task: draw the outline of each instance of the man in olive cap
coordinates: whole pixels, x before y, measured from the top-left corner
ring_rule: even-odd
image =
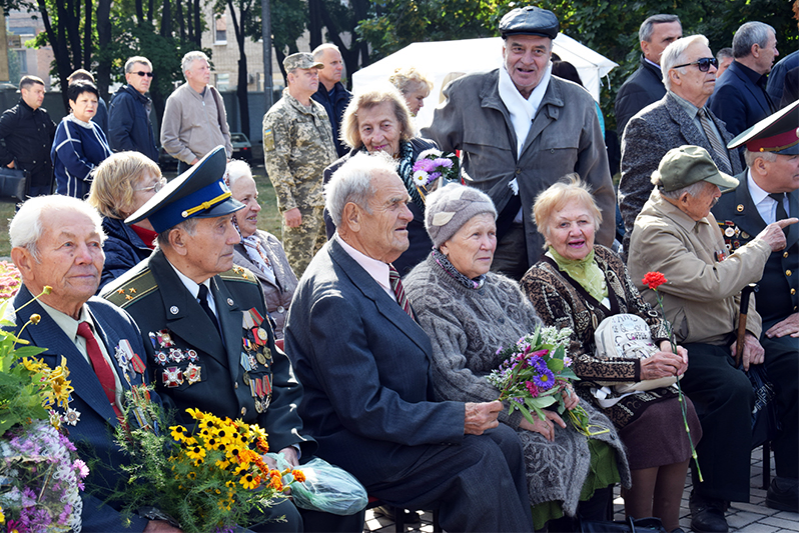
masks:
[[[287,258],[296,276],[300,278],[314,255],[327,240],[323,216],[324,202],[322,190],[324,169],[338,158],[330,121],[324,106],[310,98],[318,91],[319,81],[318,70],[325,66],[308,53],[297,53],[286,57],[283,62],[287,75],[287,84],[282,97],[265,115],[263,121],[263,139],[265,166],[276,193],[279,211],[282,215],[282,239]]]
[[[728,530],[724,514],[729,501],[749,501],[749,487],[751,438],[751,415],[756,399],[748,376],[735,367],[732,356],[736,350],[736,329],[740,311],[740,292],[744,287],[759,280],[771,253],[785,248],[786,239],[782,229],[798,219],[786,219],[769,224],[748,243],[731,254],[727,249],[716,220],[710,211],[721,195],[720,188],[735,188],[740,182],[718,170],[708,152],[701,147],[685,145],[668,151],[651,179],[655,187],[635,222],[627,265],[644,299],[657,306],[656,293],[639,282],[649,270],[661,272],[669,282],[658,287],[667,319],[673,326],[677,342],[687,348],[690,366],[680,384],[696,406],[704,433],[697,450],[703,482],[694,484],[691,500],[693,531],[723,532]],[[762,327],[760,315],[753,309],[748,313],[742,358],[744,370],[765,362],[764,351],[759,342]],[[776,362],[767,354],[766,366]]]
[[[769,379],[779,391],[787,391],[786,397],[795,399],[785,404],[777,404],[781,430],[772,441],[777,474],[767,492],[766,506],[781,510],[798,512],[798,414],[797,407],[798,377],[798,258],[798,225],[791,225],[785,230],[787,247],[770,255],[759,284],[759,291],[756,296],[756,308],[763,321],[760,342],[765,351]],[[740,184],[736,189],[722,195],[719,202],[712,210],[724,235],[726,247],[733,252],[746,245],[771,222],[798,215],[798,101],[756,124],[733,140],[729,147],[745,146],[744,156],[748,168],[736,177]],[[784,351],[795,355],[779,359],[788,366],[773,368],[771,354]]]
[[[239,419],[248,424],[258,424],[267,434],[271,450],[282,454],[293,466],[309,458],[316,448],[316,441],[302,435],[303,424],[296,409],[302,398],[302,387],[294,377],[288,357],[274,346],[274,337],[259,282],[248,270],[233,266],[233,246],[239,242],[239,235],[232,223],[232,214],[245,206],[232,198],[223,178],[227,166],[224,146],[219,146],[157,193],[125,222],[132,223],[147,218],[158,234],[156,251],[147,259],[104,288],[103,297],[127,311],[135,320],[141,331],[149,366],[155,375],[156,390],[176,408],[176,423],[186,425],[194,422],[185,409],[196,408],[222,418]],[[360,531],[364,521],[360,514],[344,517],[303,511],[302,517],[292,503],[287,500],[270,508],[256,520],[266,522],[249,528],[256,531]],[[267,522],[281,516],[287,517],[285,523]]]
[[[552,12],[532,6],[513,9],[502,18],[499,27],[503,40],[504,66],[489,72],[471,74],[454,81],[445,91],[446,101],[435,113],[432,125],[422,131],[422,136],[436,140],[444,151],[459,149],[464,152],[464,167],[473,180],[472,185],[487,193],[497,206],[498,245],[492,269],[519,279],[541,256],[544,243],[532,217],[532,207],[536,195],[566,175],[575,172],[592,187],[594,197],[604,213],[615,213],[615,198],[602,134],[591,94],[578,85],[551,75],[550,55],[559,27],[558,19]],[[614,237],[614,216],[606,216],[598,232],[598,243],[610,246]]]

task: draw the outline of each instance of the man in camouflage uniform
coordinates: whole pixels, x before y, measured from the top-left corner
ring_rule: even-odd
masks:
[[[337,158],[330,121],[324,107],[310,97],[319,89],[318,69],[323,68],[323,64],[315,61],[310,53],[296,53],[285,58],[283,64],[287,72],[288,85],[281,98],[266,114],[263,121],[263,140],[266,169],[277,195],[278,207],[283,216],[282,225],[283,245],[289,262],[297,277],[301,277],[311,259],[327,240],[323,216],[324,199],[322,190],[324,169]]]

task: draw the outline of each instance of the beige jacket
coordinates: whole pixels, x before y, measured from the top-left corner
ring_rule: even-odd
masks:
[[[166,151],[175,158],[189,164],[196,158],[200,159],[219,145],[225,146],[228,159],[232,154],[232,144],[223,101],[217,90],[209,85],[202,95],[191,88],[188,83],[184,83],[173,92],[167,100],[162,122],[160,140]]]
[[[759,281],[772,249],[762,240],[755,240],[729,254],[716,220],[712,214],[697,222],[661,197],[660,193],[654,189],[635,222],[631,240],[628,262],[630,274],[646,301],[657,308],[656,292],[646,288],[641,281],[648,271],[659,271],[669,280],[657,290],[663,297],[666,317],[673,325],[677,340],[682,343],[730,344],[730,335],[736,328],[739,312],[739,294],[747,284]],[[755,301],[752,297],[747,322],[747,330],[758,338],[761,332],[761,319],[755,309]],[[725,259],[719,263],[715,257],[715,251],[721,251]]]

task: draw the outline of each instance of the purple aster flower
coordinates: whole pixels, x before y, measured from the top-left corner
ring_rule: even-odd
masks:
[[[73,465],[77,473],[81,479],[85,478],[89,475],[89,470],[85,462],[80,459],[76,459]]]
[[[573,359],[568,356],[565,356],[563,360],[564,362],[565,367],[569,367],[572,365],[573,361]]]
[[[545,391],[551,389],[555,383],[555,379],[553,373],[548,369],[547,369],[539,375],[532,378],[535,384],[543,390]]]
[[[450,159],[444,158],[438,158],[433,160],[433,164],[435,167],[439,167],[452,168],[453,164],[453,163]]]
[[[535,368],[540,374],[546,372],[544,371],[548,371],[548,368],[546,362],[540,357],[538,357],[536,363]]]

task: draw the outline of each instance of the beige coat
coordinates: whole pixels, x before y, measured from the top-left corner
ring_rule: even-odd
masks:
[[[658,191],[654,189],[635,223],[629,252],[628,265],[631,276],[645,299],[653,306],[657,306],[655,291],[645,288],[641,280],[648,271],[660,271],[669,280],[657,290],[664,298],[666,317],[673,325],[677,340],[682,343],[727,344],[736,326],[739,313],[739,296],[743,287],[759,280],[771,252],[770,247],[762,240],[753,241],[729,255],[716,220],[712,214],[696,222],[678,208],[663,199]],[[755,303],[752,297],[747,322],[747,330],[758,338],[761,332],[761,319],[755,309]],[[721,262],[716,262],[715,251],[720,251],[726,258]]]

